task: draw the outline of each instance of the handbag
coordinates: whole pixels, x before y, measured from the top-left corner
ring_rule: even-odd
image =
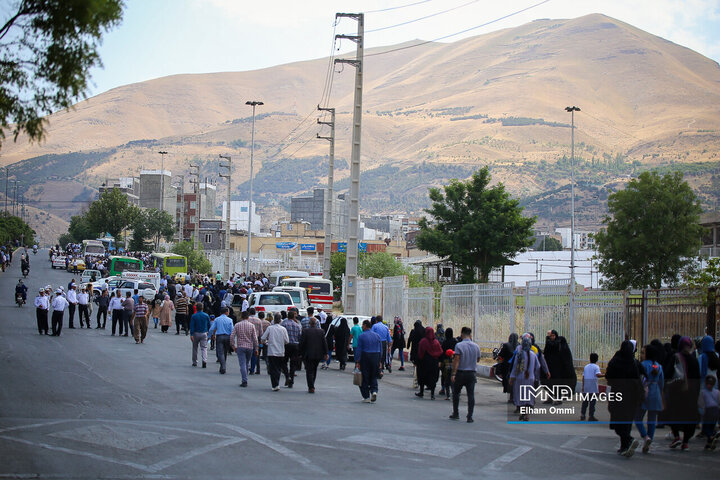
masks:
[[[357,368],[356,367],[353,371],[353,385],[360,386],[362,383],[362,375],[361,371]]]

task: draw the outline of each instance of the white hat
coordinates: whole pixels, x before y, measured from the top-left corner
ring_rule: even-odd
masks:
[[[44,293],[45,289],[44,288],[40,288],[39,291],[40,293]]]
[[[637,341],[633,339],[628,340],[632,343],[634,351],[635,350],[637,349],[636,343],[637,345]]]
[[[60,288],[56,290],[56,294],[62,294],[63,292],[62,288]]]

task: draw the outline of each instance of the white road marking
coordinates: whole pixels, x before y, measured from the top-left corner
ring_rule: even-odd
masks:
[[[587,436],[573,436],[568,440],[564,443],[562,444],[560,448],[575,448],[579,446],[582,442],[588,438]]]
[[[226,440],[215,443],[202,447],[197,448],[177,456],[162,461],[149,466],[148,469],[153,472],[158,472],[163,470],[166,468],[194,457],[200,455],[204,454],[216,449],[236,444],[248,440],[244,438],[231,438]]]
[[[400,435],[384,433],[369,432],[340,439],[340,441],[349,442],[401,451],[408,453],[427,455],[445,458],[453,458],[475,447],[474,444],[455,442],[451,442],[433,438],[410,438],[404,435]]]
[[[237,426],[220,423],[216,424],[222,426],[248,437],[248,438],[272,449],[286,457],[291,459],[311,470],[322,475],[329,475],[322,468],[316,465],[306,458],[280,444],[258,434]]]
[[[501,456],[486,465],[482,470],[496,471],[501,471],[504,467],[532,449],[532,447],[524,446],[520,446]]]
[[[53,425],[67,422],[70,420],[65,419],[61,420],[50,421],[43,423],[30,424],[26,425],[20,425],[12,427],[8,427],[0,429],[0,433],[8,432],[9,431],[26,429]]]

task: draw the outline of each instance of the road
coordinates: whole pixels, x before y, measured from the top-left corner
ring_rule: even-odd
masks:
[[[267,375],[250,376],[250,387],[242,390],[235,355],[229,358],[228,375],[219,375],[213,352],[207,369],[191,367],[189,338],[151,329],[145,344],[138,345],[129,337],[111,337],[108,329],[67,329],[67,317],[61,337],[38,335],[32,306],[14,307],[12,291],[19,276],[19,260],[8,272],[0,273],[0,361],[0,478],[197,478],[234,479],[254,475],[269,479],[352,478],[441,478],[445,480],[475,478],[505,479],[560,478],[586,479],[617,478],[684,478],[707,475],[720,468],[720,453],[703,453],[701,441],[694,441],[689,452],[669,451],[663,438],[668,430],[658,430],[655,451],[628,459],[616,456],[617,438],[605,425],[508,424],[504,398],[497,383],[481,379],[476,388],[475,424],[448,421],[450,402],[414,398],[409,372],[393,372],[382,380],[377,404],[362,403],[349,371],[320,371],[314,396],[307,393],[302,372],[294,388],[272,393]],[[67,285],[71,274],[50,269],[45,250],[33,258],[28,283],[32,298],[40,285]],[[606,411],[600,411],[601,420],[607,419]]]

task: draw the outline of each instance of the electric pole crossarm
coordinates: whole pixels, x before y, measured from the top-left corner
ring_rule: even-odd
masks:
[[[355,67],[359,67],[361,65],[361,61],[357,60],[349,59],[335,59],[334,62],[336,64],[340,63],[343,64],[349,64]]]

